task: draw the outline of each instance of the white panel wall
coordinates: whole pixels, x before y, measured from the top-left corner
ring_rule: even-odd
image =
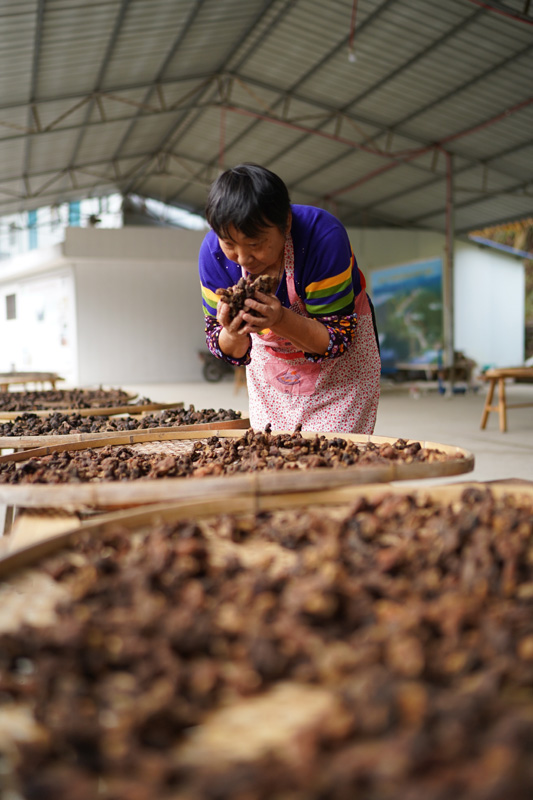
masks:
[[[31,371],[56,372],[70,383],[76,383],[76,336],[74,282],[69,270],[62,269],[43,274],[38,274],[0,285],[0,371]],[[7,321],[5,311],[6,295],[14,295],[16,299],[16,318]]]
[[[142,226],[129,226],[119,229],[67,228],[63,251],[64,258],[91,258],[113,260],[135,259],[153,262],[162,260],[190,262],[196,265],[199,248],[205,234],[201,232],[169,228]]]
[[[404,264],[413,261],[436,257],[444,257],[444,235],[432,232],[389,229],[361,229],[349,228],[348,232],[358,265],[367,278],[367,284],[370,284],[369,275],[372,269]]]
[[[481,366],[505,367],[523,364],[525,356],[525,275],[523,262],[495,251],[468,245],[457,245],[455,256],[456,281],[455,286],[455,348],[466,352]]]
[[[65,252],[72,264],[76,281],[79,381],[80,385],[172,382],[200,380],[202,365],[197,352],[205,349],[204,325],[197,265],[197,256],[203,233],[145,228],[125,228],[118,230],[71,229],[65,243]]]

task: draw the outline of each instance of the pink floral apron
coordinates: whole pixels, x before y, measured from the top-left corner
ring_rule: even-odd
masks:
[[[373,434],[379,396],[380,360],[368,300],[364,289],[356,299],[355,308],[358,318],[355,341],[343,355],[317,363],[308,361],[290,342],[269,331],[262,334],[252,334],[251,362],[247,368],[247,380],[249,396],[251,427],[262,430],[269,422],[274,430],[293,430],[300,423],[303,430],[351,432]],[[309,316],[301,299],[296,292],[294,280],[294,255],[292,237],[288,235],[285,245],[285,270],[290,310],[303,316]]]

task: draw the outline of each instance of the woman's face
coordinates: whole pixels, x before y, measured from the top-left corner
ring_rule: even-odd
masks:
[[[226,258],[237,263],[252,275],[257,276],[264,273],[275,274],[283,263],[285,236],[277,226],[271,226],[263,229],[254,237],[248,237],[230,225],[227,237],[217,239]],[[290,220],[288,228],[290,230]]]

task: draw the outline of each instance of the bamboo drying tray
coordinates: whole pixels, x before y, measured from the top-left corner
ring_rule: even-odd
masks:
[[[399,787],[414,781],[417,797],[436,797],[432,787],[443,787],[439,781],[445,773],[450,787],[458,776],[469,777],[468,790],[475,785],[476,777],[488,775],[488,783],[499,787],[498,779],[512,778],[512,788],[522,789],[529,779],[529,774],[514,770],[514,762],[508,757],[517,749],[521,767],[527,763],[527,744],[521,749],[514,746],[514,734],[522,728],[511,728],[512,739],[500,744],[499,738],[480,744],[484,758],[478,757],[478,751],[464,753],[460,750],[446,750],[447,744],[460,734],[465,738],[476,719],[471,724],[472,710],[483,708],[490,700],[498,715],[479,720],[478,729],[481,738],[486,723],[489,732],[501,737],[502,733],[500,722],[514,721],[514,712],[526,706],[525,712],[518,721],[525,724],[531,717],[531,697],[520,683],[510,686],[517,693],[506,698],[506,685],[499,686],[497,669],[492,671],[489,656],[483,660],[489,682],[478,680],[477,666],[465,665],[466,680],[460,669],[456,679],[453,663],[445,675],[456,684],[440,686],[437,677],[426,677],[421,666],[408,661],[400,670],[399,661],[405,650],[389,649],[391,643],[412,645],[420,627],[417,615],[417,603],[390,595],[384,600],[379,594],[370,606],[376,614],[376,622],[368,622],[368,627],[375,638],[369,637],[369,649],[358,662],[357,646],[352,642],[345,642],[335,631],[335,618],[330,625],[331,636],[319,636],[322,625],[316,628],[308,624],[310,648],[299,647],[317,662],[317,680],[312,680],[294,670],[287,676],[268,678],[263,684],[246,692],[231,692],[213,700],[213,706],[196,721],[193,729],[187,731],[185,737],[181,730],[164,740],[160,753],[175,769],[184,766],[202,774],[215,764],[214,785],[219,777],[233,777],[235,764],[248,763],[253,770],[251,780],[256,781],[262,777],[261,762],[263,755],[286,748],[289,775],[299,775],[291,768],[301,764],[307,753],[313,756],[314,739],[302,737],[308,732],[332,731],[332,737],[326,740],[326,748],[316,748],[317,754],[328,767],[338,753],[342,758],[333,765],[339,766],[341,778],[347,756],[370,774],[379,787],[391,787],[389,763],[400,765],[392,777]],[[154,525],[190,520],[201,524],[210,563],[228,564],[234,558],[243,569],[243,574],[254,573],[261,579],[266,563],[271,584],[266,584],[265,602],[269,602],[269,587],[278,575],[284,580],[299,557],[297,553],[275,540],[247,539],[238,543],[227,537],[214,520],[218,514],[223,526],[228,514],[243,517],[245,524],[254,526],[250,515],[263,512],[285,512],[309,507],[309,497],[305,492],[264,497],[244,496],[198,503],[162,505],[105,515],[74,530],[66,531],[11,554],[0,561],[6,627],[16,640],[32,634],[23,632],[24,624],[51,630],[58,625],[57,607],[77,597],[75,584],[65,585],[55,581],[41,566],[44,559],[71,548],[71,564],[84,568],[83,548],[75,549],[87,536],[94,545],[108,534],[114,535],[123,528],[132,538],[149,531]],[[462,492],[467,488],[490,489],[496,499],[506,495],[529,506],[533,501],[533,486],[502,481],[497,484],[467,483],[428,488],[418,487],[407,492],[401,487],[378,486],[342,487],[313,494],[312,510],[318,510],[320,517],[343,515],[361,497],[378,500],[385,495],[408,495],[416,498],[417,505],[426,508],[426,502],[459,505]],[[4,775],[8,781],[15,775],[18,749],[21,743],[31,747],[33,739],[38,746],[43,736],[55,733],[43,727],[42,719],[58,719],[51,714],[36,720],[34,708],[20,689],[20,700],[4,706],[0,720],[6,753]],[[456,618],[449,614],[450,602],[435,602],[431,619],[435,625],[435,613],[439,612],[444,621],[439,623],[441,632],[451,640],[462,635],[461,644],[468,643],[469,632],[459,631],[461,622],[468,626],[471,622],[471,617],[484,602],[483,595],[477,597],[465,595],[466,613]],[[429,755],[444,752],[446,773],[425,763],[423,751],[421,759],[414,760],[412,773],[405,769],[403,760],[395,761],[390,758],[398,753],[408,759],[411,755],[411,749],[404,751],[406,731],[409,737],[412,731],[425,737]],[[433,688],[437,694],[437,704],[432,707],[442,714],[451,738],[445,738],[443,746],[439,737],[427,738],[425,724],[433,723],[428,708]],[[220,625],[227,640],[231,641],[232,623],[239,622],[238,615],[231,616],[231,602],[210,612],[216,625]],[[314,699],[337,697],[345,689],[349,692],[346,696],[356,704],[355,708],[337,703],[316,707]],[[103,648],[121,643],[121,637],[111,636],[98,641],[99,629],[94,628],[96,654],[109,652]],[[352,709],[347,722],[369,719],[372,726],[362,731],[343,725],[342,710]],[[323,561],[314,559],[305,564],[310,581],[303,589],[311,587],[313,578],[319,577]],[[150,791],[150,782],[160,779],[156,771],[139,771],[138,785]],[[238,651],[230,651],[233,660],[226,662],[224,676],[230,685],[234,674],[229,667],[238,668]],[[380,700],[380,679],[390,678],[395,693]],[[57,760],[50,765],[50,760],[43,766],[54,781],[56,766],[70,766],[72,761]],[[19,678],[22,685],[33,663],[27,658],[21,658]],[[394,709],[400,716],[393,721],[380,723],[383,717],[383,709]],[[166,696],[152,692],[147,702],[158,701],[157,710],[163,706]],[[192,624],[196,624],[194,613],[194,583],[201,583],[192,579],[190,596]],[[442,601],[454,600],[455,588],[444,586]],[[103,723],[97,731],[98,742],[105,741],[109,727]],[[134,627],[135,634],[145,641],[151,634],[149,625],[146,634],[141,630],[146,618],[140,618],[141,633]],[[107,672],[123,682],[130,675],[121,661],[122,673]],[[199,680],[208,673],[200,672],[207,662],[205,657],[198,660]],[[268,633],[270,629],[267,625],[257,636],[268,644]],[[367,625],[366,620],[361,624],[352,620],[353,633]],[[132,694],[132,709],[143,698]],[[437,718],[430,731],[442,731]],[[128,717],[122,704],[119,710],[126,724]],[[503,636],[505,632],[496,626],[492,634]],[[68,707],[59,706],[58,715],[68,713]],[[123,703],[128,699],[126,692],[132,684],[128,682],[124,690]],[[475,792],[461,791],[460,797],[473,796]],[[501,707],[494,704],[500,697],[507,701]],[[133,649],[132,662],[140,661],[137,652]],[[461,658],[464,652],[454,650],[451,655]],[[201,651],[201,643],[193,646],[195,654]],[[41,709],[49,702],[46,696],[41,700]],[[64,649],[63,640],[59,638],[58,651]],[[476,797],[489,797],[489,793],[475,793]],[[386,649],[383,657],[377,648],[382,645]],[[497,797],[517,796],[514,791]],[[286,629],[282,635],[290,639],[291,632]],[[379,681],[374,684],[370,679],[374,673]],[[82,574],[80,591],[83,595],[84,579]],[[185,784],[189,778],[187,771],[182,778]],[[399,746],[393,750],[390,746],[391,740]],[[183,797],[201,796],[184,792]],[[468,705],[469,697],[476,701],[475,705]],[[463,708],[467,716],[456,716]],[[468,773],[462,769],[466,757]],[[283,785],[285,772],[277,781]],[[502,598],[502,606],[508,606],[508,600]],[[175,796],[182,796],[178,784]],[[529,641],[527,637],[519,641],[519,645]],[[335,557],[333,551],[330,556],[330,566]],[[430,596],[426,601],[429,607],[433,601]],[[183,551],[183,559],[188,560],[187,551]],[[494,640],[493,649],[498,648],[498,640]],[[294,591],[287,601],[295,600]],[[498,607],[492,596],[492,608]],[[452,727],[459,718],[459,728]],[[129,767],[119,764],[123,772]],[[383,796],[393,797],[387,790]],[[357,596],[350,596],[357,605]],[[209,657],[216,661],[217,653]],[[339,725],[328,726],[332,721]],[[178,614],[185,610],[176,608]],[[490,641],[490,629],[486,638]]]
[[[451,460],[431,463],[423,462],[378,464],[334,469],[328,468],[251,472],[246,474],[196,478],[168,478],[149,480],[117,481],[52,485],[31,484],[25,485],[0,484],[0,502],[9,506],[55,508],[73,510],[123,508],[167,501],[222,497],[227,498],[245,495],[253,497],[278,493],[311,492],[342,486],[430,478],[439,478],[471,472],[474,467],[474,454],[459,447],[425,441],[420,443],[423,448],[437,449],[451,456]],[[84,442],[43,447],[0,456],[0,463],[18,462],[67,450],[79,450],[114,445],[140,445],[152,452],[166,453],[183,451],[186,443],[200,440],[198,432],[178,430],[161,433],[130,433]],[[329,438],[342,438],[360,445],[370,444],[395,444],[398,438],[353,434],[319,434]],[[210,435],[239,439],[243,434],[242,429],[221,429],[210,429]],[[313,439],[317,434],[313,432],[302,432],[304,438]]]
[[[128,414],[135,416],[140,415],[146,412],[183,407],[183,402],[163,403],[158,403],[152,402],[138,405],[128,404],[120,406],[104,407],[76,408],[64,408],[57,406],[48,409],[40,410],[27,409],[16,411],[4,411],[0,410],[0,421],[5,420],[13,420],[25,413],[34,415],[40,417],[45,417],[56,412],[60,412],[66,415],[73,414],[77,414],[81,416],[110,416]],[[13,438],[15,437],[4,437],[3,440]],[[2,445],[2,447],[9,447],[12,445]]]
[[[101,439],[117,437],[125,432],[115,431],[99,431],[101,432],[59,435],[55,434],[45,435],[10,437],[0,437],[0,450],[5,449],[22,450],[82,442],[94,442]],[[151,433],[156,434],[181,431],[194,431],[198,432],[228,429],[246,429],[250,427],[249,417],[240,419],[173,426],[162,426],[137,429],[137,433]],[[183,403],[171,407],[176,408]]]

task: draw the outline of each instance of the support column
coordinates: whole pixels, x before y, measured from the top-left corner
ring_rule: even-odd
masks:
[[[445,261],[443,275],[443,311],[444,345],[444,364],[448,371],[448,377],[446,394],[451,397],[453,393],[454,379],[454,353],[455,349],[454,336],[454,216],[453,155],[447,151],[444,151],[446,159],[446,221],[445,244]]]
[[[226,125],[226,108],[222,105],[220,116],[220,124],[219,147],[219,154],[218,158],[219,174],[221,174],[224,170],[225,143]]]

